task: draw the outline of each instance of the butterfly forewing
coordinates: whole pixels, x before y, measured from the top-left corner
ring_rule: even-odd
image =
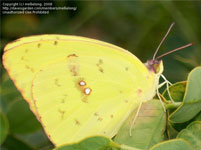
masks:
[[[39,36],[32,36],[19,39],[6,45],[4,49],[3,62],[4,66],[7,70],[11,78],[14,82],[16,86],[20,91],[25,99],[30,105],[31,110],[35,113],[35,109],[32,98],[31,93],[31,83],[36,73],[42,68],[50,64],[63,59],[69,55],[76,51],[81,54],[90,55],[97,55],[101,54],[96,49],[102,50],[96,47],[105,47],[110,50],[109,53],[111,53],[111,49],[117,51],[125,51],[122,49],[114,45],[96,40],[92,39],[75,36],[53,35],[41,35]],[[85,44],[85,47],[89,46],[88,50],[82,48]],[[90,45],[93,45],[92,48],[91,50]],[[86,43],[83,45],[81,44]]]

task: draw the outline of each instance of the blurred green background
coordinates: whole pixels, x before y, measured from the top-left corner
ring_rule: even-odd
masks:
[[[151,59],[156,48],[172,22],[176,23],[173,29],[170,33],[167,39],[163,44],[158,55],[183,45],[193,42],[194,46],[187,48],[183,50],[167,56],[163,58],[164,66],[165,69],[164,74],[171,82],[186,80],[188,72],[196,66],[201,65],[201,1],[168,1],[164,2],[160,1],[74,1],[65,1],[59,0],[53,2],[53,6],[69,6],[76,7],[76,10],[60,11],[52,11],[47,15],[5,15],[1,14],[1,56],[3,53],[3,49],[6,44],[16,39],[21,37],[39,34],[70,34],[94,38],[117,45],[130,51],[144,62],[148,59]],[[1,80],[0,103],[0,109],[1,113],[0,118],[0,141],[2,150],[21,150],[38,149],[42,150],[51,149],[53,146],[46,136],[37,120],[29,109],[28,104],[23,99],[12,83],[2,65],[1,66]]]

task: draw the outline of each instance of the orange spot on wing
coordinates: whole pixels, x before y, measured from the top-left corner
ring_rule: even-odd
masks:
[[[38,42],[37,47],[40,48],[41,44],[39,43]]]
[[[59,84],[59,80],[57,79],[55,79],[55,85],[59,87],[62,85]]]
[[[29,69],[31,68],[27,65],[25,65],[26,70],[27,69]]]
[[[91,94],[92,90],[88,85],[87,87],[87,82],[83,79],[79,79],[77,83],[76,81],[76,86],[79,91],[80,91],[82,95],[80,96],[83,98],[81,98],[83,102],[87,103],[87,97]]]
[[[143,91],[139,88],[137,91],[137,95],[140,96],[142,92]]]
[[[99,68],[99,71],[103,73],[104,72],[103,68]]]
[[[103,64],[103,60],[101,59],[99,59],[98,63],[95,65],[99,68],[97,69],[102,73],[104,73],[104,71],[101,65]]]
[[[59,109],[58,111],[61,115],[61,119],[65,118],[64,117],[65,112],[66,111],[62,110]]]
[[[104,119],[100,117],[99,116],[98,121],[102,121]]]
[[[85,95],[82,99],[82,102],[87,103],[87,99]]]
[[[76,125],[80,125],[80,122],[76,119],[75,118],[75,123]]]
[[[77,58],[78,56],[75,54],[71,54],[67,56],[67,61],[69,69],[73,76],[78,76],[79,68],[79,64]]]
[[[78,74],[77,70],[75,65],[71,66],[70,67],[70,71],[72,72],[73,76],[77,76]]]
[[[73,57],[79,57],[75,54],[71,54],[67,56],[68,58]]]
[[[124,100],[126,104],[127,102],[128,104],[128,100]]]
[[[85,86],[86,84],[87,83],[83,80],[80,80],[78,83],[79,86]]]
[[[61,99],[61,103],[65,103],[65,100],[67,96],[66,94],[62,95],[65,97]]]
[[[25,68],[29,70],[34,73],[34,69],[31,67],[27,65],[25,65]]]
[[[103,64],[103,60],[101,59],[99,59],[99,63],[100,65]]]
[[[98,116],[98,115],[97,111],[95,114],[94,112],[94,116]]]
[[[31,67],[31,72],[35,73],[34,72],[34,69],[32,68]]]
[[[86,95],[90,95],[92,91],[92,89],[88,87],[86,87],[85,89],[84,87],[83,93]]]

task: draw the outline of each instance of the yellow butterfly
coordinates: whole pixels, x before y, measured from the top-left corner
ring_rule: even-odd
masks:
[[[50,140],[57,146],[78,141],[86,137],[94,135],[104,135],[112,138],[117,132],[122,124],[133,110],[137,108],[141,103],[152,99],[156,93],[159,82],[159,78],[163,70],[163,66],[162,61],[158,61],[155,57],[151,60],[144,64],[136,57],[129,52],[117,46],[104,42],[93,39],[75,36],[55,35],[41,35],[22,38],[8,44],[4,50],[3,63],[15,85],[29,104],[30,108],[37,117],[43,126],[46,133]]]

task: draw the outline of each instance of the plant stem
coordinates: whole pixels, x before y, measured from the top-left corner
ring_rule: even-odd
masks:
[[[168,109],[174,109],[179,107],[182,103],[183,102],[176,102],[174,103],[170,103],[165,105],[165,108]]]

